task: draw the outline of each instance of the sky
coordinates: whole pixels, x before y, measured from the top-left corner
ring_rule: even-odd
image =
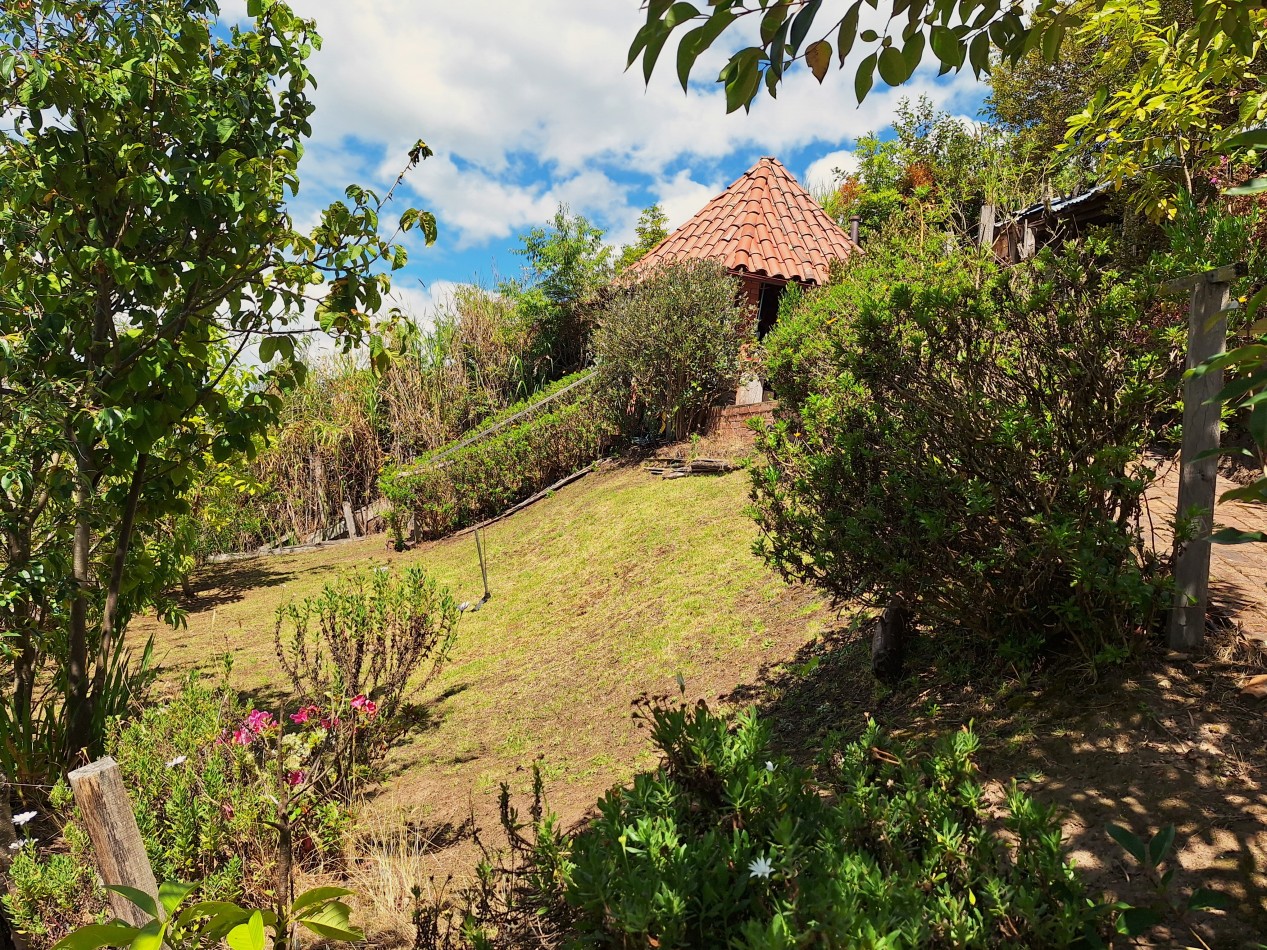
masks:
[[[886,131],[899,100],[924,94],[949,113],[976,118],[985,89],[968,74],[939,78],[926,66],[898,91],[878,85],[860,108],[854,100],[851,62],[819,86],[804,67],[789,73],[776,101],[763,94],[749,113],[726,114],[721,86],[711,81],[724,62],[724,50],[710,51],[698,61],[688,95],[682,92],[673,68],[674,37],[649,85],[644,83],[639,64],[625,72],[628,47],[644,17],[637,0],[381,0],[289,0],[296,14],[315,19],[324,44],[309,62],[317,81],[313,132],[300,167],[301,191],[292,208],[298,225],[306,226],[352,182],[384,191],[406,164],[409,148],[422,138],[436,153],[410,173],[397,193],[398,212],[412,205],[437,215],[440,240],[428,249],[420,239],[409,241],[410,265],[393,276],[393,293],[401,309],[423,320],[459,283],[492,283],[518,275],[523,261],[513,253],[519,233],[547,222],[561,202],[590,218],[617,245],[630,242],[640,210],[657,201],[668,214],[670,228],[677,227],[764,155],[776,156],[805,184],[831,184],[833,168],[850,168],[852,146],[861,134]],[[222,5],[226,21],[245,17],[245,0],[229,0]]]

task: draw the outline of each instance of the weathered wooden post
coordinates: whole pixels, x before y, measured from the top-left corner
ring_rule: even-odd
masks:
[[[97,857],[98,868],[104,883],[132,887],[157,898],[158,888],[117,763],[109,756],[69,773],[70,784]],[[151,918],[121,895],[110,892],[111,907],[116,917],[135,926],[144,925]]]
[[[350,502],[345,500],[342,505],[345,523],[349,539],[354,539],[360,536],[353,507]]]
[[[1180,482],[1176,512],[1176,524],[1193,523],[1195,535],[1185,543],[1175,539],[1175,602],[1168,620],[1167,637],[1170,648],[1183,651],[1199,648],[1203,641],[1208,595],[1213,513],[1216,500],[1217,458],[1213,452],[1219,448],[1221,404],[1213,401],[1224,385],[1221,370],[1184,380]],[[1166,283],[1162,289],[1169,294],[1191,290],[1186,370],[1196,367],[1225,350],[1231,283],[1246,273],[1245,264],[1234,264]]]

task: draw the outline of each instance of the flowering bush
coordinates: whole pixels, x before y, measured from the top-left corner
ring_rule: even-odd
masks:
[[[288,772],[308,771],[310,762],[320,762],[318,773],[308,777],[341,800],[348,800],[358,782],[372,776],[392,740],[409,725],[411,709],[405,701],[406,690],[415,696],[440,669],[455,640],[459,611],[452,597],[418,566],[397,573],[361,570],[325,586],[319,595],[278,609],[275,632],[276,653],[304,705],[289,717],[292,726],[282,742]],[[232,737],[243,744],[279,725],[262,718],[256,722],[244,721]]]

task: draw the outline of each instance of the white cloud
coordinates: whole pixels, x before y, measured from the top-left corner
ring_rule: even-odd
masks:
[[[391,0],[368,4],[330,0],[291,0],[298,13],[315,18],[325,43],[311,64],[320,84],[315,92],[314,142],[302,171],[306,187],[333,186],[362,176],[344,174],[359,161],[380,172],[379,181],[392,181],[413,142],[423,137],[438,154],[409,175],[408,188],[458,233],[444,235],[462,248],[505,237],[547,218],[561,200],[600,220],[616,233],[630,231],[638,210],[612,174],[644,174],[672,217],[691,202],[690,213],[729,182],[702,181],[720,159],[739,157],[747,162],[817,144],[831,148],[888,125],[898,98],[926,94],[937,104],[960,112],[980,88],[967,73],[939,83],[929,68],[900,90],[877,89],[860,108],[854,101],[851,63],[818,85],[804,68],[789,74],[776,103],[763,98],[750,113],[725,114],[720,87],[704,82],[685,96],[675,80],[671,45],[648,89],[638,67],[624,72],[628,45],[644,17],[636,0],[533,0],[484,0],[476,4]],[[707,52],[696,70],[696,77],[715,75],[725,53]],[[524,176],[525,155],[549,169],[549,179]],[[671,165],[690,169],[663,181],[659,170]]]
[[[855,173],[859,166],[859,160],[853,151],[845,149],[831,152],[812,162],[806,170],[802,183],[808,188],[829,188],[838,184],[842,177]]]

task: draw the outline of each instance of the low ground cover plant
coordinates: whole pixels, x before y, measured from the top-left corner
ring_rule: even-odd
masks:
[[[739,301],[739,282],[715,261],[687,260],[656,266],[626,279],[627,283],[613,293],[603,310],[592,341],[602,386],[627,402],[626,417],[635,428],[650,435],[666,435],[680,440],[701,428],[710,409],[722,398],[732,394],[741,374],[741,351],[754,335],[755,315],[751,307]]]
[[[1144,541],[1141,498],[1153,473],[1140,464],[1155,418],[1172,400],[1170,351],[1140,319],[1147,290],[1140,282],[1099,266],[1096,245],[1004,270],[976,253],[921,249],[894,237],[887,247],[881,241],[833,287],[808,295],[767,337],[770,376],[788,414],[758,442],[764,461],[753,468],[753,512],[763,531],[759,551],[785,576],[814,583],[841,601],[858,598],[882,604],[901,598],[927,628],[1020,661],[1051,653],[1070,655],[1090,664],[1121,658],[1152,622],[1165,589],[1161,566]]]
[[[414,539],[435,538],[492,517],[600,458],[614,431],[605,400],[586,382],[559,399],[464,447],[435,459],[387,470],[380,479],[381,492],[394,505],[390,521],[397,545],[403,546],[410,521]],[[487,429],[583,377],[578,374],[527,404],[513,407],[488,423]]]

